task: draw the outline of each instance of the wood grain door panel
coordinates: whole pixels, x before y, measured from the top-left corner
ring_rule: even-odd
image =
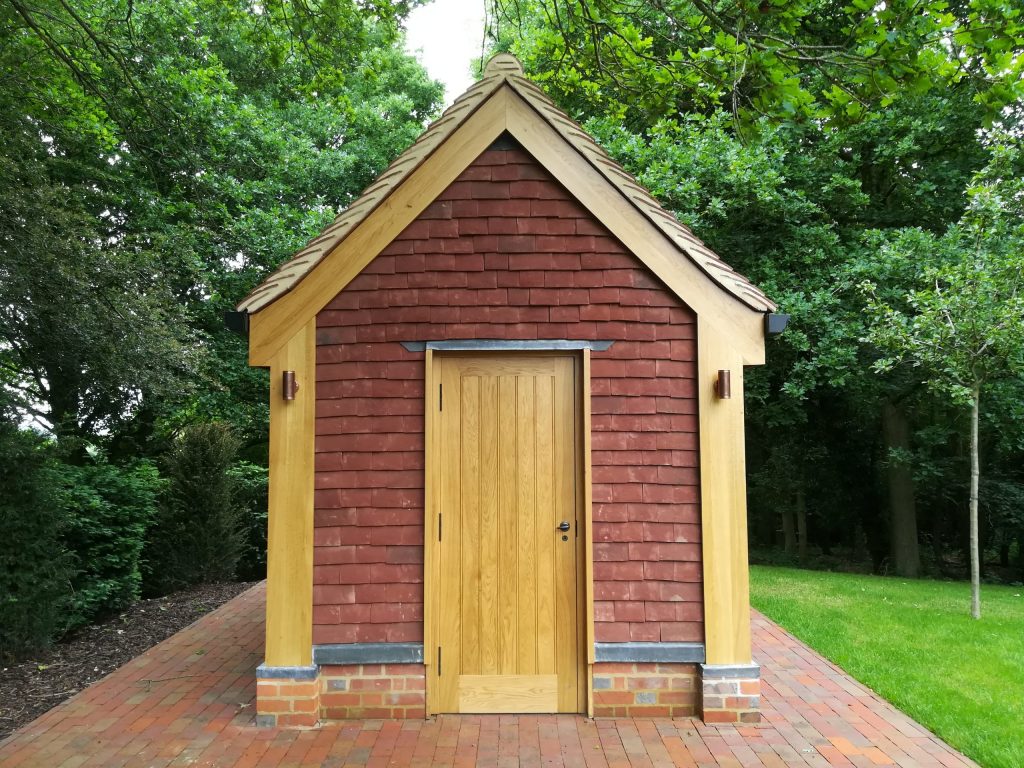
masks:
[[[582,693],[579,573],[581,541],[577,534],[576,363],[573,357],[505,354],[437,357],[439,375],[437,460],[441,535],[437,546],[439,579],[438,634],[440,664],[436,671],[436,711],[444,712],[580,712]],[[566,534],[557,529],[563,520],[572,526]]]

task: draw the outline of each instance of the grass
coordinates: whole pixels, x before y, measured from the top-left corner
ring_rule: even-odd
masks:
[[[969,584],[817,572],[754,565],[751,569],[751,601],[753,606],[985,768],[1024,768],[1024,587],[982,586],[982,619],[976,622],[969,617]]]

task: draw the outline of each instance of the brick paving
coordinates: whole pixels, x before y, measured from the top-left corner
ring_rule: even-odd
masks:
[[[753,613],[755,657],[763,666],[763,722],[756,726],[710,726],[688,719],[587,720],[578,716],[446,716],[426,721],[356,721],[303,731],[254,728],[254,671],[262,656],[264,587],[260,584],[31,723],[0,744],[0,766],[41,768],[226,766],[280,768],[364,766],[671,766],[736,768],[794,766],[899,766],[903,768],[956,768],[975,765],[762,616]]]

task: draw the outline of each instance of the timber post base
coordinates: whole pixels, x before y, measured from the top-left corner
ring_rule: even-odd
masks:
[[[761,721],[760,706],[760,666],[754,663],[741,665],[715,665],[703,664],[699,665],[700,706],[700,716],[705,723],[756,723]]]

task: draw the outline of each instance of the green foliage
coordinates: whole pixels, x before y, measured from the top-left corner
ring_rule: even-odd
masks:
[[[1019,631],[1024,598],[1020,587],[982,586],[988,614],[985,623],[974,622],[961,610],[967,587],[957,583],[893,579],[847,574],[821,573],[755,566],[751,570],[751,601],[754,606],[956,748],[987,768],[1016,768],[1024,763],[1024,747],[1019,736],[1024,712],[1024,699],[1006,693],[1024,688],[1024,669],[1018,661],[1024,653],[1024,635]]]
[[[997,533],[995,543],[1006,560],[1003,565],[1011,568],[1017,582],[1024,582],[1024,548],[1018,543],[1024,540],[1024,484],[1011,478],[989,477],[982,479],[980,492],[981,513]],[[1013,543],[1017,541],[1016,552],[1013,554]],[[1015,563],[1010,559],[1014,555]]]
[[[0,128],[5,138],[0,154],[0,327],[0,374],[21,413],[63,435],[85,436],[120,425],[132,413],[142,395],[167,396],[177,375],[192,366],[185,313],[166,284],[166,270],[153,248],[109,245],[111,239],[123,238],[123,229],[100,213],[116,205],[116,193],[96,187],[113,183],[107,170],[87,167],[102,155],[98,146],[81,140],[53,155],[49,144],[40,140],[40,133],[49,131],[11,102],[9,92],[0,94]]]
[[[221,315],[333,218],[416,137],[438,108],[443,89],[403,52],[400,24],[418,0],[273,0],[255,5],[245,0],[84,0],[13,0],[0,6],[0,260],[0,415],[14,423],[30,422],[54,436],[53,458],[40,470],[24,436],[8,439],[14,470],[1,503],[19,542],[43,525],[37,544],[18,545],[33,557],[13,567],[8,594],[27,605],[21,591],[37,588],[39,629],[17,629],[29,645],[136,599],[139,588],[139,550],[160,495],[159,525],[149,539],[147,589],[162,591],[198,580],[230,577],[236,568],[253,579],[265,568],[266,371],[248,368],[245,340],[224,330]],[[226,422],[237,432],[243,462],[234,462],[237,444],[226,428],[193,428],[204,422]],[[150,462],[167,447],[167,491]],[[50,601],[66,567],[76,573]],[[88,445],[97,445],[110,462],[87,457]],[[22,514],[34,504],[41,507],[35,521]]]
[[[242,510],[243,544],[236,575],[240,580],[248,581],[264,579],[266,574],[268,501],[268,472],[267,467],[239,460],[226,472],[235,485],[236,498]]]
[[[266,439],[265,373],[247,368],[243,342],[222,329],[222,313],[320,229],[418,135],[425,119],[436,110],[442,91],[401,49],[398,24],[414,3],[276,0],[255,11],[249,2],[89,0],[87,9],[52,0],[7,3],[0,10],[0,66],[7,79],[0,101],[0,121],[6,141],[0,152],[0,333],[0,378],[19,391],[18,410],[58,434],[92,441],[99,432],[112,432],[111,456],[123,458],[158,452],[160,439],[193,421],[228,420],[239,428],[248,447]]]
[[[0,661],[18,658],[44,647],[65,629],[72,568],[62,542],[64,522],[62,511],[56,504],[46,463],[48,456],[44,442],[33,433],[20,431],[8,423],[0,420],[0,465],[6,468],[0,475],[0,588]]]
[[[727,112],[742,123],[763,116],[786,122],[845,124],[858,121],[907,96],[918,96],[966,82],[976,89],[978,102],[992,115],[1021,96],[1021,77],[1024,72],[1024,18],[1016,3],[981,0],[949,5],[945,0],[877,2],[768,1],[664,0],[652,4],[615,0],[494,0],[497,45],[514,49],[560,101],[591,115],[593,108],[634,125],[685,112]]]
[[[107,462],[97,450],[92,450],[93,458],[82,465],[56,464],[51,467],[57,503],[64,514],[63,543],[70,555],[74,572],[67,628],[73,628],[128,606],[138,599],[142,582],[140,563],[146,532],[154,516],[161,482],[155,466],[145,461],[126,467],[120,467]]]
[[[165,467],[170,479],[150,546],[147,588],[157,590],[233,574],[236,561],[254,578],[265,566],[265,472],[267,427],[266,372],[247,367],[245,340],[224,330],[221,314],[317,232],[415,138],[438,107],[443,89],[401,50],[400,24],[416,1],[330,0],[325,2],[186,0],[89,0],[83,3],[17,1],[0,5],[0,131],[5,139],[0,149],[0,392],[14,422],[32,421],[58,438],[58,450],[69,464],[55,464],[53,487],[66,520],[62,525],[75,570],[72,625],[137,597],[139,548],[153,509],[157,471],[138,458],[156,456],[171,442]],[[215,421],[233,424],[247,460],[228,473],[237,447],[226,431],[203,435],[189,424]],[[112,463],[88,460],[82,450],[100,444]],[[239,506],[244,507],[244,544],[238,531]]]
[[[979,595],[980,557],[978,538],[980,457],[979,416],[983,388],[995,377],[1014,378],[1024,384],[1024,183],[1018,174],[1024,165],[1015,137],[996,134],[993,161],[977,175],[968,192],[970,203],[961,221],[939,236],[922,230],[905,230],[883,248],[883,258],[914,265],[916,275],[904,294],[892,285],[887,289],[900,303],[881,298],[873,282],[863,284],[871,320],[869,339],[886,355],[875,361],[875,368],[885,373],[904,361],[922,370],[923,384],[972,409],[970,436],[971,475],[970,498],[970,546],[973,593],[972,614],[980,619]]]
[[[219,423],[189,425],[178,435],[161,461],[161,468],[166,484],[158,515],[148,537],[146,551],[146,592],[164,594],[193,584],[232,580],[246,542],[242,517],[244,507],[237,491],[237,473],[231,472],[240,443],[227,425]]]
[[[903,361],[925,369],[924,380],[932,387],[947,393],[960,403],[970,403],[975,389],[997,376],[1024,375],[1024,182],[1020,177],[1024,162],[1015,138],[1006,137],[993,148],[994,160],[977,174],[968,192],[970,204],[959,222],[940,235],[917,229],[902,231],[892,242],[884,244],[880,258],[911,265],[916,273],[903,294],[889,286],[889,293],[896,293],[898,304],[880,296],[875,283],[864,283],[872,318],[870,340],[888,355],[877,360],[876,369],[886,371]]]

